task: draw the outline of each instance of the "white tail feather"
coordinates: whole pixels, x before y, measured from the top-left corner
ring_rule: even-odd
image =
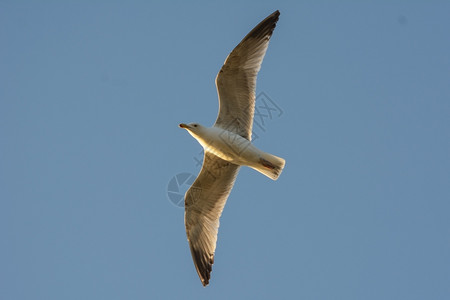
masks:
[[[285,161],[284,159],[268,153],[264,153],[260,155],[259,162],[255,165],[250,166],[250,167],[272,179],[273,180],[277,180],[281,173],[285,165]]]

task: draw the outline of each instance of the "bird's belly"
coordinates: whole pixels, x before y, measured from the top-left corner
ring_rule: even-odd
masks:
[[[224,130],[220,132],[220,133],[209,138],[207,142],[203,146],[205,150],[227,161],[240,165],[247,165],[251,162],[259,157],[258,152],[259,150],[251,144],[251,142],[237,134]]]

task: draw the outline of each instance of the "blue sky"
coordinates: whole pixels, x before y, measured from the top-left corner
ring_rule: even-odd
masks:
[[[243,299],[448,299],[450,295],[450,76],[449,2],[401,1],[330,2],[296,1],[181,2],[119,1],[112,2],[0,1],[0,253],[0,299]],[[281,178],[274,182],[251,169],[243,167],[223,213],[210,286],[203,288],[195,272],[184,230],[184,211],[168,199],[168,183],[180,173],[197,174],[196,160],[202,147],[177,124],[196,121],[209,126],[214,122],[218,107],[214,79],[227,54],[257,23],[278,8],[282,13],[258,77],[257,95],[262,92],[281,109],[279,114],[267,118],[254,143],[261,149],[285,158],[287,163]]]

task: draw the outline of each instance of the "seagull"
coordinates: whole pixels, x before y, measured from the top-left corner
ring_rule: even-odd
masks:
[[[251,143],[251,139],[255,102],[255,91],[257,75],[280,14],[278,9],[262,21],[241,41],[227,57],[215,80],[219,99],[219,111],[215,124],[211,127],[206,127],[196,123],[186,124],[182,123],[178,126],[185,129],[204,147],[204,158],[202,168],[198,176],[185,195],[185,224],[187,237],[195,267],[203,286],[208,286],[213,265],[219,225],[219,220],[238,173],[240,166],[248,166],[274,180],[278,179],[285,165],[285,160],[274,155],[261,151]]]

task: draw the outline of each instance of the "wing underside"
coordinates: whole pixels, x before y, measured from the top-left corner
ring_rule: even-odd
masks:
[[[213,154],[205,151],[203,166],[197,178],[191,187],[186,193],[185,200],[185,222],[186,230],[191,252],[197,272],[204,286],[208,285],[213,263],[219,225],[219,220],[228,197],[230,193],[239,170],[239,166],[233,164],[221,159]]]
[[[253,120],[255,101],[255,92],[257,75],[269,44],[269,41],[280,15],[279,11],[276,11],[269,16],[257,25],[234,49],[228,56],[218,74],[216,78],[216,84],[219,100],[219,111],[215,125],[238,134],[249,140],[251,139],[251,135]]]

